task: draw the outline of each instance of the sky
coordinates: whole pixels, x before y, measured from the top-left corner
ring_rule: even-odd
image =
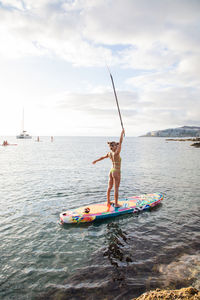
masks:
[[[24,107],[24,128],[30,135],[91,136],[113,136],[120,135],[121,125],[107,67],[108,64],[114,79],[125,130],[127,136],[138,136],[154,130],[184,126],[200,126],[200,0],[34,0],[0,0],[0,135],[15,135],[20,133],[22,126],[22,112]]]

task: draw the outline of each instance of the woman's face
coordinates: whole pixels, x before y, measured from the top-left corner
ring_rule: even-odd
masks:
[[[111,151],[115,152],[117,148],[117,144],[115,143],[110,143],[109,146]]]

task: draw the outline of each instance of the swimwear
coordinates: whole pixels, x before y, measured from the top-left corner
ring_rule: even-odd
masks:
[[[112,173],[112,174],[116,171],[121,173],[121,170],[119,169],[111,168],[110,173]]]

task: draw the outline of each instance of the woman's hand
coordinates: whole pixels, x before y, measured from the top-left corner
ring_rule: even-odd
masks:
[[[96,164],[97,161],[96,160],[92,162],[92,164]]]

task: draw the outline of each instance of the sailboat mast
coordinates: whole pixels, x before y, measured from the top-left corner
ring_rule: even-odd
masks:
[[[22,120],[22,132],[24,132],[24,109],[23,107]]]
[[[24,108],[23,106],[22,115],[22,120],[21,127],[22,125],[22,130],[20,134],[21,135],[17,135],[16,138],[21,139],[30,139],[33,137],[26,133],[26,131],[24,129]]]

